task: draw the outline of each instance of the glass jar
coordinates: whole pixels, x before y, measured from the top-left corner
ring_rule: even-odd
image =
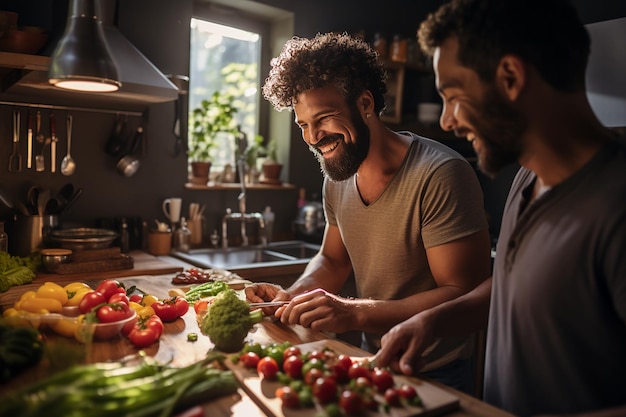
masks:
[[[174,250],[181,252],[187,253],[190,249],[191,239],[191,232],[187,225],[186,219],[183,216],[180,221],[180,227],[174,231]]]
[[[390,54],[390,59],[395,62],[406,63],[407,61],[407,41],[405,38],[401,38],[399,35],[395,35],[392,42]]]

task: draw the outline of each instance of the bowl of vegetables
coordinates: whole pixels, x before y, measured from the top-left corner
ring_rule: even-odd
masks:
[[[91,322],[83,316],[78,316],[79,328],[78,326],[77,336],[80,341],[85,342],[91,340],[97,340],[99,341],[110,340],[121,336],[125,328],[131,328],[137,319],[137,313],[131,309],[126,317],[118,320],[107,322]]]

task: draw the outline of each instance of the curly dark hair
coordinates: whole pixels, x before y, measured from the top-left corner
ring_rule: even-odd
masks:
[[[459,41],[459,61],[465,66],[474,70],[483,81],[492,81],[496,68],[501,57],[509,53],[516,54],[535,67],[544,79],[555,88],[562,91],[573,91],[584,89],[586,67],[590,50],[590,38],[575,9],[569,0],[452,0],[427,17],[418,30],[418,40],[422,50],[431,57],[435,49],[451,36],[456,36]]]
[[[317,35],[311,39],[295,37],[286,42],[279,56],[271,60],[271,69],[263,87],[263,95],[277,110],[292,109],[299,94],[306,91],[332,85],[337,86],[350,104],[364,91],[368,90],[372,93],[375,104],[374,111],[380,114],[385,107],[384,95],[387,91],[385,69],[376,52],[365,41],[345,34],[327,33]]]

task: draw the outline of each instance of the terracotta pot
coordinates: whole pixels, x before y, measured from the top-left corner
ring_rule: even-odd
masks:
[[[261,182],[270,183],[281,183],[280,179],[280,175],[282,170],[283,165],[279,163],[269,162],[265,162],[262,166],[263,178],[262,176]]]
[[[191,162],[191,175],[192,175],[191,179],[193,183],[202,183],[206,184],[208,182],[211,165],[211,162]]]

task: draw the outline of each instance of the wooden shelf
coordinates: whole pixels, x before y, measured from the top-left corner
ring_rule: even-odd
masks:
[[[207,185],[201,184],[185,183],[185,189],[196,190],[241,190],[241,183],[218,183],[209,182]],[[282,183],[284,184],[246,184],[245,186],[246,190],[291,190],[297,188],[292,184]]]

